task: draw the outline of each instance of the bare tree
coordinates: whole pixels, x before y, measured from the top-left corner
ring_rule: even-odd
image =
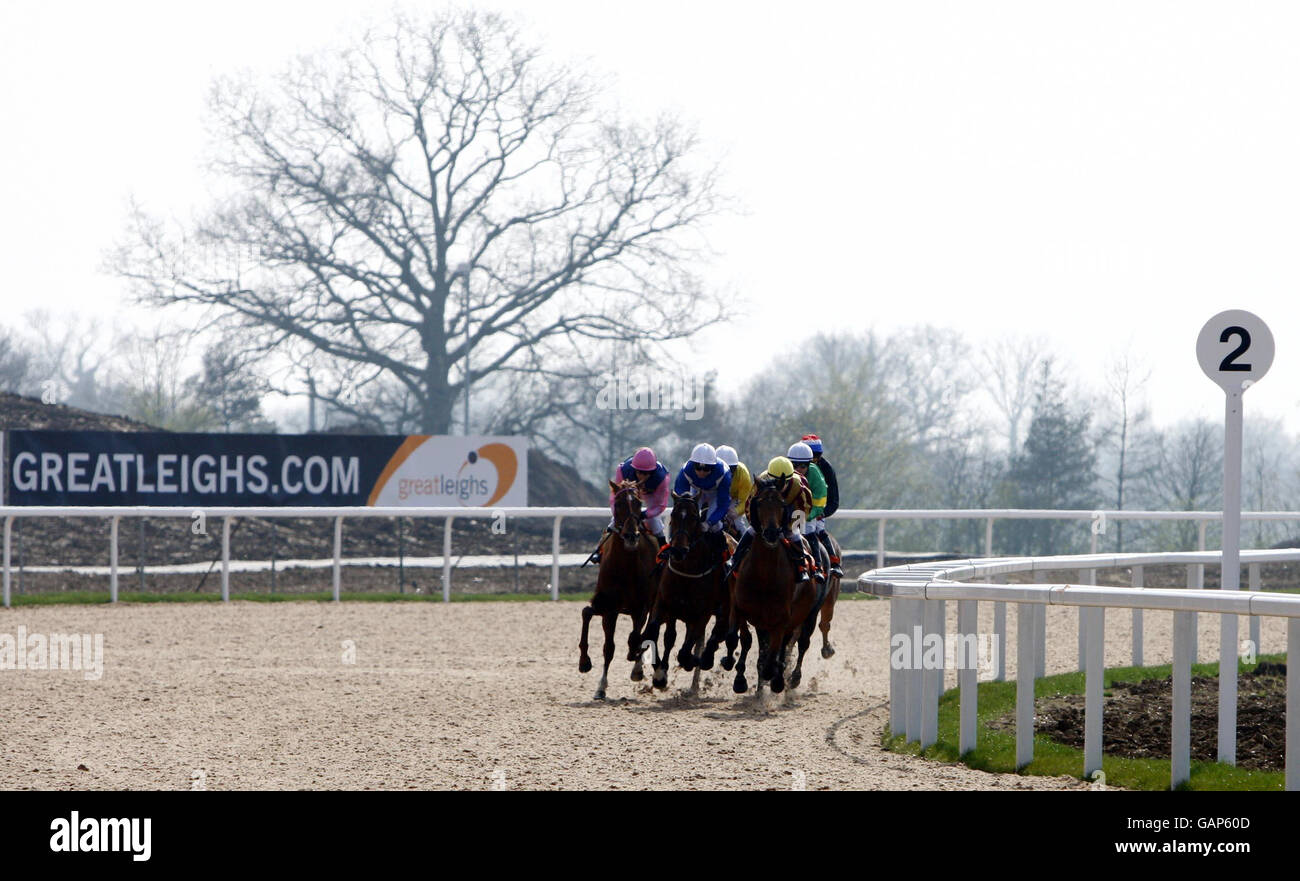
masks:
[[[1127,492],[1135,474],[1139,476],[1152,464],[1142,455],[1146,446],[1140,441],[1147,436],[1150,425],[1150,412],[1140,395],[1150,376],[1150,368],[1140,362],[1127,350],[1114,358],[1107,368],[1104,377],[1105,395],[1100,407],[1098,448],[1106,454],[1108,461],[1102,471],[1116,509],[1124,510]],[[1117,551],[1124,551],[1124,520],[1119,520],[1114,525]]]
[[[599,106],[592,84],[571,70],[547,65],[506,20],[494,14],[470,11],[443,14],[424,26],[400,18],[385,35],[369,34],[339,58],[302,59],[267,93],[246,82],[222,81],[213,91],[212,108],[223,146],[215,165],[237,194],[186,235],[168,234],[161,223],[138,212],[112,264],[147,303],[211,306],[258,351],[286,350],[329,358],[408,396],[423,431],[445,434],[452,424],[454,404],[475,384],[498,372],[533,373],[567,340],[636,340],[648,344],[686,337],[721,317],[721,302],[704,294],[687,264],[704,250],[701,227],[719,209],[714,170],[699,165],[694,135],[668,117],[649,125],[625,124]],[[342,407],[345,385],[316,393]]]
[[[6,328],[0,328],[0,391],[20,393],[26,389],[32,365],[32,358],[27,346],[14,331]]]
[[[1021,427],[1030,415],[1035,399],[1040,363],[1047,354],[1047,343],[1042,339],[1017,337],[999,339],[981,350],[979,365],[982,386],[1005,421],[1007,428],[1008,455],[1016,455],[1020,447]]]
[[[1145,477],[1145,490],[1155,508],[1174,511],[1212,510],[1222,503],[1223,431],[1204,418],[1181,424],[1158,438],[1155,465]],[[1173,532],[1181,549],[1195,547],[1196,524],[1192,523],[1163,524],[1159,532]]]
[[[107,386],[107,375],[112,354],[121,340],[121,335],[114,331],[108,331],[74,314],[55,315],[43,309],[27,313],[26,318],[35,342],[28,383],[31,393],[56,402],[100,412],[113,406]]]

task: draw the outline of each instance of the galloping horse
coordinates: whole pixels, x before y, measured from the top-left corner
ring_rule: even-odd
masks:
[[[656,642],[660,625],[665,625],[663,652],[655,661],[653,685],[661,690],[667,687],[670,654],[676,638],[676,620],[682,620],[687,631],[676,660],[683,669],[695,672],[691,691],[698,691],[699,671],[712,668],[717,647],[727,630],[729,614],[729,594],[721,560],[715,557],[699,505],[700,499],[696,494],[674,495],[670,523],[671,536],[667,560],[659,582],[656,597],[644,635],[645,640]],[[717,621],[706,646],[704,635],[709,618],[716,615]]]
[[[758,670],[759,683],[769,681],[774,694],[785,689],[785,668],[791,640],[798,636],[798,660],[788,682],[793,689],[800,683],[803,657],[809,645],[817,615],[827,595],[827,587],[812,580],[797,583],[797,571],[782,543],[784,533],[789,526],[786,504],[775,481],[764,481],[758,488],[751,506],[757,539],[733,579],[731,634],[740,629],[743,644],[747,623],[756,629],[759,647]],[[738,693],[745,691],[744,668],[745,652],[738,663],[734,690]]]
[[[836,653],[829,639],[829,632],[834,613],[835,602],[840,591],[841,577],[828,573],[828,580],[826,597],[821,607],[819,628],[822,636],[822,643],[821,653],[822,657],[828,659]],[[842,553],[840,545],[834,537],[830,535],[830,542],[834,550],[835,556],[842,559]]]
[[[643,677],[641,650],[641,631],[654,596],[651,574],[658,550],[653,538],[644,528],[641,504],[635,481],[625,481],[619,484],[609,481],[614,494],[614,534],[606,540],[592,601],[582,611],[579,670],[582,674],[591,670],[592,663],[588,653],[589,623],[593,615],[601,615],[604,632],[604,670],[594,699],[605,700],[609,666],[614,654],[614,635],[619,613],[631,616],[633,627],[628,642],[628,660],[634,662],[631,679],[639,682]]]

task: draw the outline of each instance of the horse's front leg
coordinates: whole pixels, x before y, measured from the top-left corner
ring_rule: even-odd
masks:
[[[661,690],[668,688],[668,671],[671,660],[671,650],[676,640],[676,620],[670,616],[664,623],[663,651],[655,668],[653,679],[653,686]]]
[[[607,611],[602,616],[604,635],[603,655],[604,659],[604,667],[597,691],[594,696],[595,700],[604,700],[606,695],[608,676],[608,670],[613,657],[615,648],[614,639],[618,615],[617,611],[611,612]]]
[[[738,694],[743,693],[749,688],[745,675],[746,662],[753,640],[748,625],[741,623],[738,636],[741,649],[739,659],[735,666],[736,674],[733,686],[733,691]],[[736,632],[733,628],[732,635],[729,639],[735,638]]]
[[[632,615],[633,627],[628,641],[629,653],[629,660],[633,661],[631,676],[631,681],[639,681],[643,680],[642,646],[644,639],[642,628],[645,623],[645,613],[635,613]]]
[[[582,626],[579,646],[580,650],[579,673],[585,673],[591,671],[592,663],[588,653],[589,644],[588,639],[590,621],[593,614],[593,609],[590,605],[583,608],[582,613]]]

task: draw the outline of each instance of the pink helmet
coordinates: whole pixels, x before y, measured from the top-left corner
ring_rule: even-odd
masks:
[[[653,451],[647,447],[642,447],[635,452],[631,459],[631,464],[634,469],[641,471],[655,471],[658,465],[657,459]]]

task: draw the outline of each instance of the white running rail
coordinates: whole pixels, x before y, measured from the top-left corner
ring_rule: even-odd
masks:
[[[4,535],[4,607],[10,605],[11,531],[15,517],[86,517],[111,519],[109,559],[111,601],[117,601],[118,528],[121,518],[146,517],[190,518],[201,512],[207,518],[222,518],[222,597],[228,600],[230,563],[230,525],[235,517],[327,518],[334,520],[334,592],[336,599],[341,588],[342,520],[359,517],[428,517],[445,519],[442,584],[444,601],[449,601],[453,564],[451,524],[457,519],[490,519],[496,516],[553,519],[551,598],[559,597],[560,527],[564,518],[607,518],[611,515],[607,507],[506,507],[493,509],[432,507],[206,507],[0,506]],[[1207,524],[1223,519],[1220,512],[999,509],[839,509],[831,520],[877,520],[876,567],[884,566],[887,524],[892,520],[984,520],[984,555],[992,557],[994,523],[1005,520],[1047,519],[1081,521],[1091,530],[1092,550],[1098,549],[1098,524],[1123,520],[1198,522],[1200,549],[1205,550]],[[1300,521],[1300,512],[1242,512],[1243,521]]]
[[[896,637],[940,646],[938,664],[926,669],[900,669],[890,661],[890,732],[926,747],[937,741],[938,700],[943,688],[944,601],[957,600],[959,648],[975,644],[979,601],[994,601],[998,679],[1005,671],[1005,603],[1017,603],[1016,764],[1020,768],[1033,760],[1034,679],[1043,675],[1046,605],[1077,606],[1086,677],[1084,776],[1089,778],[1102,767],[1102,709],[1104,626],[1106,608],[1130,609],[1134,617],[1134,665],[1141,665],[1141,612],[1147,608],[1174,612],[1171,789],[1190,778],[1191,666],[1195,659],[1196,613],[1203,612],[1221,615],[1220,693],[1228,696],[1220,703],[1221,761],[1225,753],[1222,732],[1229,731],[1234,741],[1228,759],[1235,755],[1237,642],[1237,615],[1286,617],[1288,660],[1300,658],[1300,596],[1260,592],[1259,567],[1264,562],[1300,562],[1300,550],[1241,551],[1241,562],[1250,569],[1250,591],[1198,591],[1191,568],[1221,562],[1220,552],[1200,552],[977,559],[876,569],[858,577],[862,590],[890,600],[891,650]],[[993,583],[1011,573],[1116,568],[1132,568],[1132,587],[1098,587],[1093,585]],[[1300,790],[1300,674],[1289,663],[1286,698],[1286,790]],[[959,751],[963,755],[976,746],[977,665],[968,657],[958,657]],[[1142,587],[1144,566],[1187,564],[1189,589],[1155,589]],[[1251,629],[1258,647],[1257,616]]]

